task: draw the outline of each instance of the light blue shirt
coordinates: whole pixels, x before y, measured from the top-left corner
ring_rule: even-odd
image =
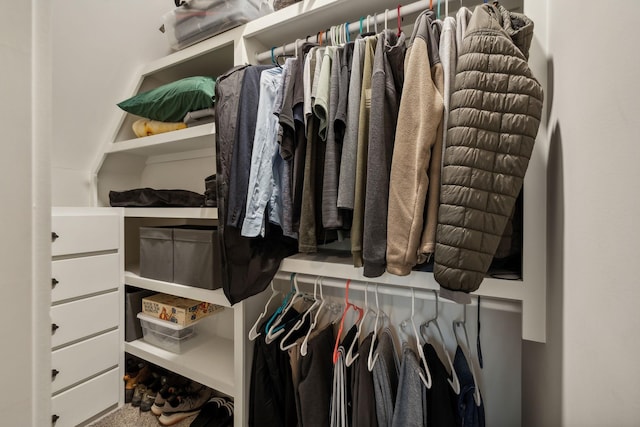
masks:
[[[280,225],[282,222],[278,215],[282,210],[279,197],[281,193],[275,180],[281,176],[274,176],[274,157],[280,157],[278,147],[277,138],[279,122],[274,112],[278,94],[282,84],[283,68],[276,67],[262,72],[260,79],[260,94],[252,154],[245,216],[240,235],[247,237],[265,236],[265,213],[267,209],[267,204],[270,203],[268,216],[270,221]],[[276,158],[275,166],[280,163]]]

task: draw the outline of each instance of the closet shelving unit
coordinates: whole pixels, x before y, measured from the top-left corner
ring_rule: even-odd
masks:
[[[236,408],[235,426],[247,425],[248,399],[252,346],[246,335],[261,310],[268,295],[260,295],[231,306],[220,289],[213,291],[142,278],[138,274],[138,229],[139,225],[194,224],[216,224],[218,216],[216,208],[123,208],[125,228],[125,261],[124,284],[214,303],[225,307],[221,320],[225,327],[205,329],[183,354],[178,355],[153,347],[141,341],[123,343],[122,350],[183,375],[195,379],[235,398]],[[395,11],[398,3],[388,0],[305,0],[159,59],[143,67],[121,99],[178,79],[199,74],[218,76],[233,66],[246,63],[257,63],[257,55],[274,47],[280,47],[348,20],[355,23],[361,17],[378,15],[378,22],[386,9]],[[215,172],[215,126],[210,124],[143,138],[135,138],[131,129],[135,117],[117,111],[114,106],[113,135],[104,143],[94,169],[94,191],[97,206],[108,206],[108,191],[145,187],[162,188],[179,188],[203,192],[205,177]],[[546,168],[539,143],[532,158],[524,188],[525,193],[523,281],[486,279],[477,294],[521,303],[523,320],[523,339],[545,341],[546,262],[545,257],[546,231]],[[367,282],[360,269],[353,268],[348,257],[320,253],[307,255],[299,254],[283,260],[281,271]],[[371,281],[404,287],[438,289],[431,273],[414,272],[408,276],[400,277],[387,274]],[[414,17],[406,16],[403,26],[406,32]],[[455,14],[458,2],[450,2],[450,14]],[[395,19],[389,19],[389,27],[396,27]]]

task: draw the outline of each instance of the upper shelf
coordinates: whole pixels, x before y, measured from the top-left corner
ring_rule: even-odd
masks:
[[[128,153],[143,156],[153,156],[205,149],[215,148],[215,125],[212,123],[202,125],[145,137],[132,139],[111,144],[108,153]]]

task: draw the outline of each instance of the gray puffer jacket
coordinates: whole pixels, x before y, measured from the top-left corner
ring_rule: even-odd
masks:
[[[524,15],[509,12],[502,7],[485,4],[476,8],[466,32],[457,65],[454,93],[451,97],[447,145],[444,155],[444,164],[436,240],[434,275],[441,287],[453,291],[473,292],[478,289],[490,265],[521,188],[539,126],[543,103],[543,92],[540,84],[533,76],[527,62],[529,49],[533,35],[533,22]]]

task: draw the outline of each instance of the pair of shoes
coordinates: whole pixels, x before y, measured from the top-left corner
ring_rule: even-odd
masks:
[[[158,419],[160,423],[165,426],[170,426],[177,423],[190,416],[198,413],[202,407],[213,395],[213,390],[208,387],[202,385],[194,382],[190,387],[192,391],[175,395],[175,399],[167,399],[164,405],[162,413]]]
[[[161,381],[161,386],[156,395],[153,404],[150,409],[153,414],[157,416],[161,416],[165,403],[165,401],[180,393],[184,393],[185,387],[189,387],[190,380],[180,376],[172,376],[174,377],[164,376]]]
[[[137,385],[146,381],[152,376],[152,372],[148,365],[143,363],[136,364],[137,371],[132,369],[132,370],[127,372],[123,378],[125,385],[125,403],[129,403],[132,401],[134,394]]]
[[[151,408],[154,403],[156,397],[158,392],[166,380],[166,376],[162,376],[158,374],[154,373],[153,376],[153,381],[150,382],[143,391],[143,394],[140,401],[139,405],[142,412],[148,412]],[[132,401],[132,405],[135,406],[134,401]]]

